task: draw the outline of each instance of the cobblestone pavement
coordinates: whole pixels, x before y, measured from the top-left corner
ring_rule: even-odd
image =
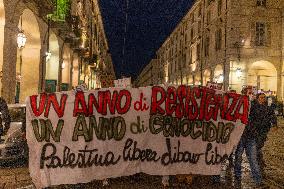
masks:
[[[280,119],[279,121],[279,125],[280,127],[277,131],[269,133],[268,140],[265,146],[263,151],[264,153],[264,157],[266,161],[267,166],[265,170],[266,180],[267,184],[271,185],[272,186],[284,189],[284,119]]]
[[[271,189],[284,189],[284,120],[282,117],[279,121],[279,129],[275,131],[271,131],[269,134],[268,139],[263,150],[266,164],[264,181],[267,187]],[[103,187],[102,181],[94,181],[86,184],[68,185],[64,185],[47,188],[50,189],[91,189],[95,188],[118,189],[156,189],[163,188],[160,176],[152,176],[144,174],[139,174],[135,176],[110,179],[110,186]],[[29,174],[27,166],[23,166],[21,162],[17,163],[13,163],[5,167],[0,167],[0,189],[30,189],[34,188]],[[188,185],[184,183],[178,183],[175,177],[171,177],[170,180],[171,184],[169,188],[181,188],[204,189],[227,189],[234,188],[233,185],[232,169],[227,169],[226,177],[222,177],[221,183],[214,183],[211,176],[194,176],[193,179],[192,185]],[[255,188],[252,180],[250,176],[250,169],[247,161],[244,155],[243,171],[242,188],[247,189]]]
[[[268,140],[267,140],[263,149],[264,158],[267,165],[264,171],[264,182],[267,187],[267,188],[276,189],[284,189],[284,120],[281,116],[281,118],[278,118],[278,124],[279,128],[278,129],[274,131],[270,131],[268,135]],[[242,187],[246,189],[253,188],[254,186],[253,182],[250,175],[250,168],[248,163],[247,160],[243,163],[243,173],[244,171]],[[246,159],[245,155],[244,158]]]
[[[32,181],[29,175],[29,172],[27,167],[26,164],[21,161],[17,162],[13,162],[1,167],[0,170],[0,188],[3,189],[13,189],[20,188],[26,186],[30,186],[32,185]]]

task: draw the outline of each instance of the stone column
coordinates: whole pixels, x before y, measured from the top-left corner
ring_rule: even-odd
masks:
[[[282,93],[282,87],[284,87],[280,84],[282,84],[282,72],[280,68],[278,71],[277,69],[277,93],[276,93],[278,100],[282,100],[282,96],[283,98]],[[282,66],[280,66],[278,67],[282,68]]]
[[[69,90],[73,89],[72,88],[73,82],[73,65],[74,57],[74,53],[75,52],[71,51],[70,56],[70,67],[69,74],[70,72],[69,77],[70,75],[69,80]]]
[[[15,102],[16,82],[16,74],[17,52],[17,35],[19,31],[18,26],[20,16],[25,8],[25,4],[21,1],[17,1],[3,0],[4,5],[5,9],[5,21],[4,32],[3,36],[4,34],[3,57],[3,65],[2,70],[3,72],[2,81],[1,96],[5,99],[7,103],[13,103]]]
[[[64,47],[64,41],[60,38],[58,38],[59,48],[59,65],[58,74],[58,78],[57,91],[61,91],[62,75],[62,65],[63,61]]]
[[[47,50],[46,46],[41,46],[40,53],[40,59],[39,76],[39,90],[38,92],[40,93],[45,91],[45,84],[46,68],[46,54]]]
[[[16,77],[16,72],[17,52],[17,44],[16,40],[17,38],[18,28],[16,23],[8,22],[6,22],[4,29],[4,35],[3,56],[3,68],[2,87],[1,92],[2,96],[6,101],[8,103],[14,103],[15,101],[15,97]]]
[[[229,81],[230,77],[229,79],[230,73],[230,62],[227,60],[225,60],[225,64],[222,66],[224,66],[223,68],[223,72],[224,78],[223,83],[224,87],[223,85],[225,91],[227,91],[229,86]]]
[[[39,76],[39,82],[38,91],[39,93],[45,91],[45,85],[46,67],[46,58],[47,46],[49,38],[48,33],[48,27],[46,23],[41,19],[40,20],[37,16],[37,19],[39,27],[41,43],[40,56]]]

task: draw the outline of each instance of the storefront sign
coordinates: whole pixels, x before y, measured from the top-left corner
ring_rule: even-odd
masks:
[[[198,174],[207,175],[220,175],[221,162],[230,156],[238,142],[248,120],[248,114],[249,102],[248,97],[233,93],[218,93],[205,87],[190,87],[182,86],[165,88],[160,86],[139,88],[116,88],[95,90],[86,92],[78,91],[71,91],[58,93],[34,95],[27,99],[27,137],[29,148],[29,168],[31,177],[36,187],[47,187],[53,185],[83,183],[98,179],[131,175],[139,172],[143,172],[152,175]]]

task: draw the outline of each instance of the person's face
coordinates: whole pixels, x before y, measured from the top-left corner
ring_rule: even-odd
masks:
[[[247,91],[247,95],[250,96],[252,95],[252,89],[248,89]]]
[[[266,96],[264,94],[260,94],[262,95],[259,95],[258,100],[259,104],[264,104],[266,101]]]

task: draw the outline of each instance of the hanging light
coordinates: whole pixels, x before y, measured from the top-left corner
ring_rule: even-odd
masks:
[[[62,62],[61,68],[64,69],[65,67],[65,62]]]
[[[21,27],[19,32],[17,36],[17,44],[19,49],[24,48],[24,47],[26,43],[27,38],[26,37],[23,30],[22,29],[22,15],[21,18],[20,23],[21,23],[20,27]]]
[[[22,32],[24,31],[20,31],[20,33],[18,33],[17,40],[18,47],[19,49],[24,48],[26,41],[27,38],[26,37],[24,33]]]
[[[242,73],[242,72],[241,68],[237,68],[236,71],[236,77],[239,78],[241,77]]]
[[[46,56],[46,61],[49,61],[51,57],[52,54],[51,53],[49,49],[49,44],[50,40],[49,42],[50,38],[49,40],[50,26],[50,19],[48,19],[48,22],[47,27],[48,25],[47,34],[47,50],[45,54]]]
[[[46,59],[47,61],[50,60],[51,56],[52,55],[50,51],[46,52]]]

